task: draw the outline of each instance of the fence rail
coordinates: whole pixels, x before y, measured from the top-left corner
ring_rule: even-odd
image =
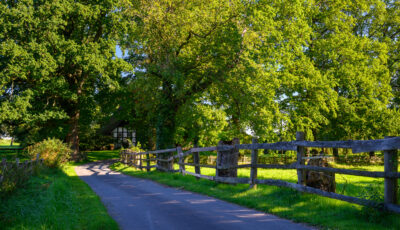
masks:
[[[259,184],[264,184],[291,188],[301,192],[305,192],[366,206],[383,208],[388,211],[400,213],[400,207],[398,204],[398,179],[400,175],[398,171],[398,149],[400,149],[400,137],[389,137],[384,139],[374,140],[323,141],[304,141],[304,133],[298,131],[295,141],[288,142],[266,143],[258,143],[254,138],[252,144],[237,144],[227,145],[221,144],[217,146],[207,147],[194,147],[187,151],[183,152],[181,147],[170,149],[136,153],[125,150],[121,152],[122,161],[141,169],[157,168],[158,170],[170,172],[178,172],[201,178],[223,183],[242,184],[249,184],[252,188]],[[351,175],[378,178],[384,178],[385,182],[384,195],[384,202],[380,203],[373,201],[326,191],[317,188],[306,186],[306,173],[310,171],[344,174]],[[325,158],[330,156],[317,156],[309,157],[305,156],[305,148],[309,147],[320,148],[345,148],[352,149],[353,153],[369,152],[374,151],[384,151],[384,171],[366,171],[314,166],[305,164],[305,160]],[[258,164],[257,162],[259,149],[293,151],[297,151],[297,161],[289,165],[269,164]],[[297,184],[281,180],[263,179],[257,179],[257,168],[272,169],[297,169],[298,180]],[[239,165],[236,157],[236,162],[232,164],[222,163],[225,151],[238,151],[239,149],[252,151],[251,156],[251,163]],[[250,178],[242,178],[218,175],[224,170],[236,170],[239,168],[251,168]],[[199,159],[199,152],[217,151],[217,165],[200,164]],[[202,168],[216,168],[216,176],[204,175],[200,173]],[[174,170],[161,166],[167,163],[172,164],[178,158],[179,170]],[[193,155],[193,163],[185,163],[185,157]],[[186,170],[185,166],[195,166],[195,173]],[[157,161],[156,165],[151,165],[150,161]],[[148,162],[146,166],[142,166],[142,161]],[[146,155],[146,159],[142,159],[142,155]],[[230,158],[226,154],[224,159]]]
[[[35,165],[38,165],[43,164],[43,159],[39,159],[39,154],[37,154],[35,160],[29,160],[22,163],[20,162],[19,158],[16,158],[15,162],[7,162],[6,158],[3,158],[0,164],[0,186],[4,180],[5,180],[7,175],[13,170],[24,170],[22,174],[31,174]]]

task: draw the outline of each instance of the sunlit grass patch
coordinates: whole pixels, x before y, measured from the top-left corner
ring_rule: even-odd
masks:
[[[178,173],[173,174],[160,172],[153,170],[149,172],[138,170],[120,163],[115,163],[111,168],[132,176],[150,179],[171,186],[211,196],[251,208],[270,213],[299,222],[308,223],[326,229],[400,229],[400,215],[385,213],[381,216],[377,210],[367,210],[361,206],[342,201],[332,199],[311,194],[302,193],[288,188],[281,188],[274,186],[258,185],[256,189],[249,189],[249,185],[241,185],[220,184],[213,181],[202,179],[198,179],[189,175],[184,176]],[[361,193],[362,189],[375,181],[375,178],[368,178],[343,175],[345,179],[339,179],[338,175],[336,176],[338,184],[349,183],[354,183],[353,187],[349,186],[348,194],[355,195]],[[297,178],[296,170],[264,169],[260,169],[258,173],[259,178],[272,179],[280,179],[292,182],[296,182]],[[205,175],[214,176],[216,169],[202,168],[201,173]],[[239,176],[248,176],[249,169],[241,169],[237,172]],[[194,173],[194,167],[190,166],[186,166],[186,170]],[[372,167],[365,170],[376,170],[380,168]],[[174,168],[178,168],[175,164]]]
[[[0,224],[2,229],[118,229],[116,222],[108,215],[106,210],[98,197],[90,188],[86,183],[79,179],[74,170],[75,164],[68,164],[61,169],[46,169],[37,176],[33,176],[24,187],[18,189],[11,196],[1,200],[0,211]]]

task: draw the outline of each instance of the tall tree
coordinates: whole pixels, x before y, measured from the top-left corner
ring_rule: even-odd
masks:
[[[215,81],[222,81],[226,75],[236,64],[241,53],[242,35],[246,30],[240,19],[243,9],[242,1],[179,1],[175,0],[167,1],[158,1],[142,0],[136,2],[131,14],[135,22],[134,31],[126,42],[125,46],[129,51],[130,59],[137,71],[135,75],[136,82],[154,85],[147,93],[154,95],[154,100],[145,102],[157,104],[156,128],[158,149],[163,149],[173,147],[176,129],[176,116],[181,106],[197,98]]]
[[[119,35],[124,34],[125,19],[121,16],[126,2],[122,0],[98,1],[74,1],[70,0],[38,1],[20,0],[22,1],[2,1],[0,5],[0,68],[1,106],[2,122],[17,123],[20,128],[24,130],[23,136],[56,136],[65,140],[70,143],[76,157],[79,151],[79,143],[80,125],[84,122],[90,122],[90,112],[95,104],[94,95],[104,88],[111,89],[118,87],[118,81],[121,71],[130,68],[123,60],[115,57],[115,49]],[[3,115],[8,113],[14,116]]]

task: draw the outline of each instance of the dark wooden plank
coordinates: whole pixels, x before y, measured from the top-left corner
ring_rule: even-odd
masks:
[[[153,158],[156,160],[162,162],[169,162],[175,160],[173,159],[175,158],[171,157],[167,159],[157,158]]]
[[[187,152],[182,152],[180,155],[180,156],[184,158],[185,157],[191,154],[192,154],[191,148],[190,150],[186,151]],[[176,155],[175,154],[174,158],[179,158],[179,155],[180,154]]]
[[[214,180],[218,182],[233,184],[248,184],[250,183],[250,179],[249,178],[245,178],[229,177],[215,177],[215,179]]]
[[[146,163],[147,161],[146,166],[146,171],[149,172],[151,167],[150,163],[151,164],[150,154],[146,154]]]
[[[176,152],[176,148],[170,148],[172,149],[157,150],[153,151],[149,151],[149,153],[154,154],[168,153],[172,152]]]
[[[296,163],[288,165],[272,164],[257,164],[258,169],[259,168],[272,169],[296,169]]]
[[[385,209],[392,212],[399,213],[400,213],[400,206],[398,205],[386,203],[384,206]]]
[[[355,143],[352,149],[353,153],[379,151],[391,150],[400,149],[400,137],[390,137],[392,138],[373,140],[359,141],[355,141]]]
[[[214,180],[215,177],[214,176],[210,176],[198,174],[190,172],[185,170],[185,171],[182,172],[185,174],[186,174],[194,176],[198,178],[201,178],[210,180]]]
[[[225,167],[221,166],[217,168],[219,169],[234,169],[243,168],[247,168],[252,167],[252,164],[242,164],[240,165],[224,166]]]
[[[258,168],[257,167],[258,153],[258,149],[252,149],[251,152],[251,163],[250,180],[250,188],[256,188],[257,186],[255,182],[255,179],[257,179],[257,172]],[[258,141],[257,138],[253,137],[252,140],[252,144],[257,144]]]
[[[217,147],[217,151],[226,151],[231,150],[235,148],[235,146],[231,145],[218,145]]]
[[[200,158],[199,153],[194,150],[197,149],[201,149],[196,147],[198,146],[195,145],[194,148],[191,149],[192,154],[193,158],[194,165],[199,165],[200,163]],[[195,166],[195,173],[197,174],[201,174],[201,170],[199,166]]]
[[[197,152],[212,151],[216,151],[217,149],[217,147],[215,146],[211,146],[213,147],[200,147],[202,148],[198,147],[195,147],[191,149],[192,154],[193,152]]]
[[[305,164],[305,160],[303,159],[305,155],[305,147],[301,146],[297,146],[297,166],[300,166]],[[301,185],[305,185],[306,183],[306,174],[305,170],[297,168],[298,181],[297,183]],[[304,141],[305,137],[305,133],[303,132],[296,132],[296,141]]]
[[[184,176],[183,171],[185,171],[184,158],[184,157],[181,156],[183,155],[182,148],[180,147],[181,146],[177,147],[177,153],[179,154],[177,154],[179,157],[179,165],[180,171]]]
[[[367,140],[358,140],[336,141],[296,141],[292,144],[299,145],[305,147],[331,148],[351,148],[353,153],[367,152],[400,149],[400,137],[392,137],[387,139]]]
[[[385,203],[393,204],[397,204],[398,202],[397,192],[398,188],[398,182],[397,178],[385,178],[384,183],[385,183],[384,192],[384,199]],[[398,169],[398,150],[385,150],[384,153],[384,169],[385,173],[397,173]]]
[[[250,144],[244,144],[236,145],[237,148],[242,149],[264,149],[277,150],[292,151],[296,151],[297,149],[296,143],[295,145],[294,142],[277,142],[275,143],[268,143]]]
[[[215,170],[216,166],[210,165],[199,164],[189,163],[179,163],[180,165],[187,166],[192,166],[201,167],[210,168],[214,168]]]
[[[304,147],[308,147],[325,148],[353,148],[355,141],[351,140],[345,141],[311,141],[297,140],[291,143],[293,143],[293,144]]]

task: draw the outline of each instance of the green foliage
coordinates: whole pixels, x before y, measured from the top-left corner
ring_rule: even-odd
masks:
[[[17,168],[15,162],[10,162],[5,168],[1,167],[0,168],[0,200],[8,196],[17,189],[25,185],[30,178],[32,174],[37,175],[41,171],[42,167],[39,163],[34,163],[26,167],[21,165]]]
[[[97,130],[112,116],[130,122],[137,131],[137,137],[147,149],[172,147],[178,145],[214,145],[219,139],[244,138],[254,135],[264,142],[293,140],[296,131],[305,131],[308,140],[371,139],[400,133],[399,105],[400,101],[399,65],[400,51],[400,2],[388,0],[333,1],[288,1],[269,0],[251,1],[227,0],[161,1],[141,0],[132,2],[123,0],[92,2],[67,0],[63,1],[3,1],[0,10],[0,131],[17,137],[24,143],[31,144],[48,137],[66,140],[76,153],[81,139],[84,149],[96,148]],[[120,46],[126,56],[125,60],[115,56],[116,45]],[[134,69],[134,73],[121,73]]]
[[[40,158],[44,159],[44,164],[49,167],[53,168],[58,167],[67,162],[70,158],[72,152],[69,146],[60,140],[53,138],[49,138],[47,139],[28,147],[28,154],[31,159],[36,159],[36,155],[39,154]]]
[[[94,2],[80,1],[60,1],[3,1],[0,5],[0,73],[0,123],[5,126],[11,135],[19,137],[24,143],[31,144],[48,137],[53,137],[67,140],[76,153],[79,149],[79,134],[91,128],[92,121],[99,112],[100,104],[96,97],[100,94],[111,94],[118,88],[121,77],[121,71],[131,69],[123,60],[115,56],[117,40],[124,33],[126,22],[121,15],[121,10],[127,2],[120,0]]]
[[[133,146],[133,144],[129,149],[134,152],[138,153],[143,152],[145,152],[145,150],[143,150],[141,145],[139,141],[136,145],[137,146]]]

